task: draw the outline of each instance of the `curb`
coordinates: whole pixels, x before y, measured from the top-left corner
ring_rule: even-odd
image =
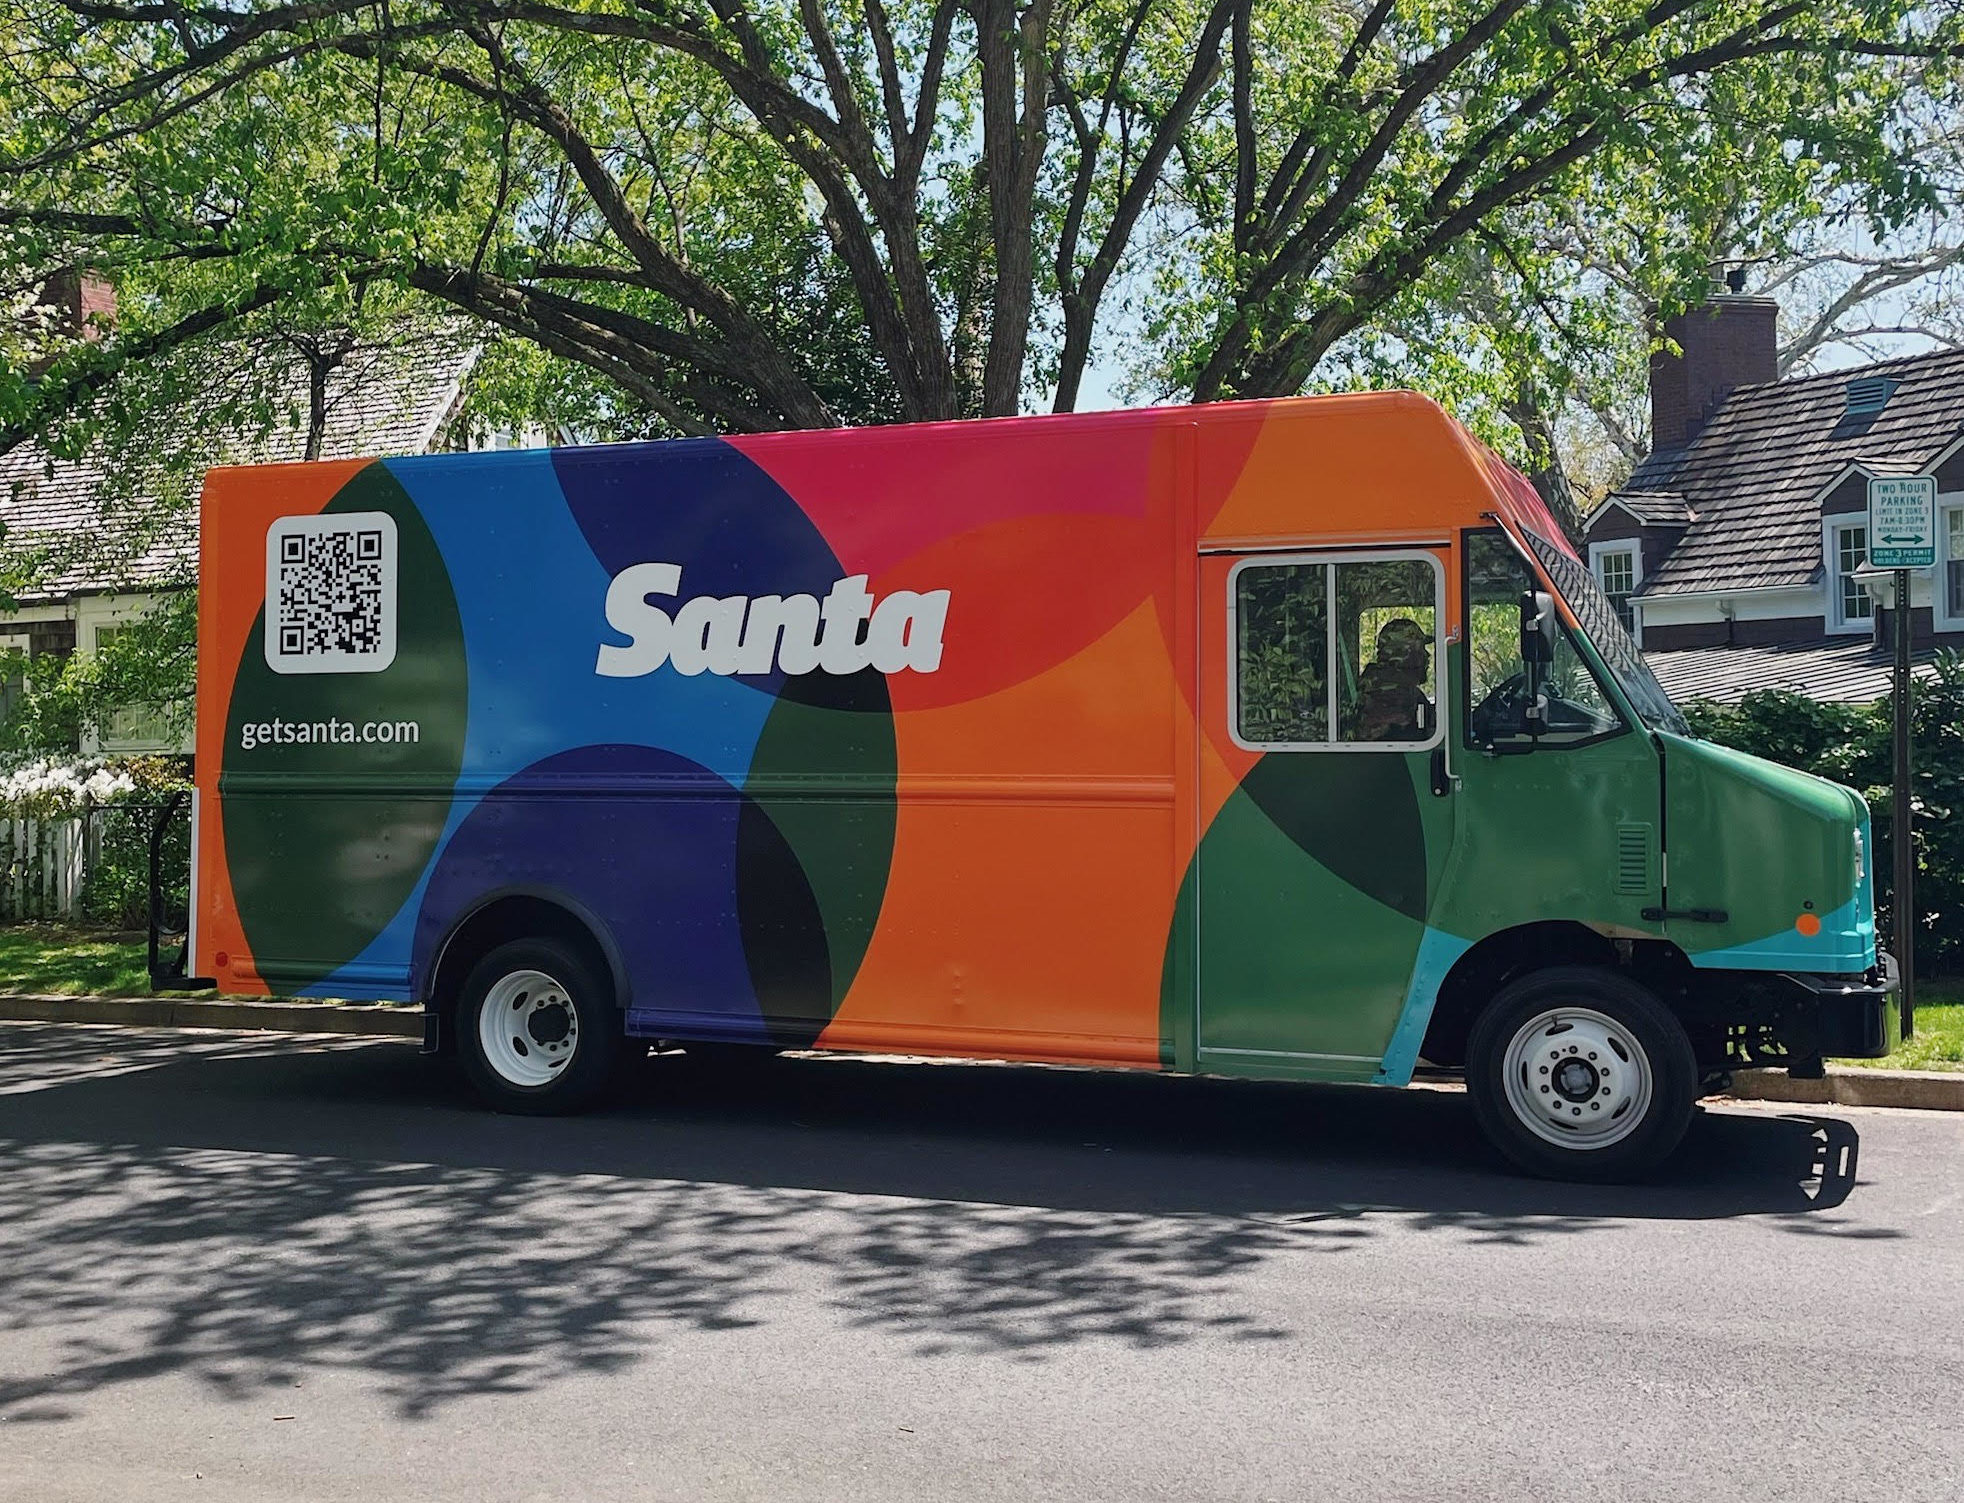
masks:
[[[324,1033],[421,1038],[424,1032],[422,1008],[360,1004],[230,1001],[153,998],[122,999],[35,994],[0,994],[0,1021],[108,1024],[119,1026],[193,1028],[296,1033]]]
[[[1853,1069],[1830,1066],[1822,1079],[1793,1079],[1780,1069],[1738,1071],[1727,1094],[1734,1099],[1829,1105],[1902,1108],[1964,1112],[1964,1071],[1920,1071]]]

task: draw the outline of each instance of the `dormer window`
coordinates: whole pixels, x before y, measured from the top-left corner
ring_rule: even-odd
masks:
[[[1941,572],[1941,599],[1942,619],[1937,622],[1937,629],[1944,631],[1964,631],[1964,505],[1953,504],[1941,507],[1938,514],[1939,568]]]
[[[1855,575],[1867,563],[1869,543],[1866,520],[1858,522],[1831,524],[1828,529],[1828,565],[1831,630],[1857,631],[1868,627],[1873,617],[1873,601],[1865,585]]]
[[[1640,579],[1639,549],[1634,539],[1595,542],[1590,545],[1590,563],[1598,583],[1614,608],[1624,627],[1636,637],[1637,629],[1632,599]]]

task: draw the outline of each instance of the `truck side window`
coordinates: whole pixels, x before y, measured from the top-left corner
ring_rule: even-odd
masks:
[[[1435,569],[1423,559],[1405,558],[1378,562],[1341,562],[1335,565],[1339,739],[1346,742],[1420,743],[1430,740],[1437,725],[1437,692],[1434,657],[1437,619]]]
[[[1299,744],[1328,741],[1328,697],[1325,673],[1328,648],[1327,567],[1319,563],[1242,567],[1235,579],[1237,700],[1236,729],[1242,742],[1258,744]]]
[[[1234,732],[1241,745],[1305,750],[1366,745],[1420,750],[1439,735],[1437,651],[1441,613],[1442,573],[1435,558],[1408,553],[1398,556],[1242,563],[1233,574]]]
[[[1520,598],[1525,591],[1540,587],[1525,563],[1501,532],[1470,533],[1466,540],[1468,691],[1467,744],[1478,747],[1529,742],[1524,719],[1526,668],[1520,657]],[[1624,724],[1564,625],[1546,674],[1547,728],[1535,741],[1542,747],[1579,743],[1617,732]]]

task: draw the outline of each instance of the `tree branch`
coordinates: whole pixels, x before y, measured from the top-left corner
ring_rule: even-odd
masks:
[[[4,454],[40,433],[44,423],[36,421],[36,414],[59,414],[73,409],[106,388],[129,363],[156,358],[224,325],[276,303],[287,289],[261,283],[241,298],[209,304],[157,331],[133,338],[118,338],[110,348],[94,350],[84,365],[50,387],[45,381],[36,396],[32,411],[17,421],[0,427],[0,454]]]

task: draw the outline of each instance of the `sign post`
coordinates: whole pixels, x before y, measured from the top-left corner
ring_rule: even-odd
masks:
[[[1910,692],[1911,682],[1911,571],[1930,568],[1935,563],[1935,479],[1928,476],[1876,477],[1868,479],[1869,566],[1893,570],[1894,658],[1893,709],[1893,815],[1892,819],[1894,943],[1900,971],[1905,1036],[1913,1030],[1914,994],[1915,871],[1913,833]]]

